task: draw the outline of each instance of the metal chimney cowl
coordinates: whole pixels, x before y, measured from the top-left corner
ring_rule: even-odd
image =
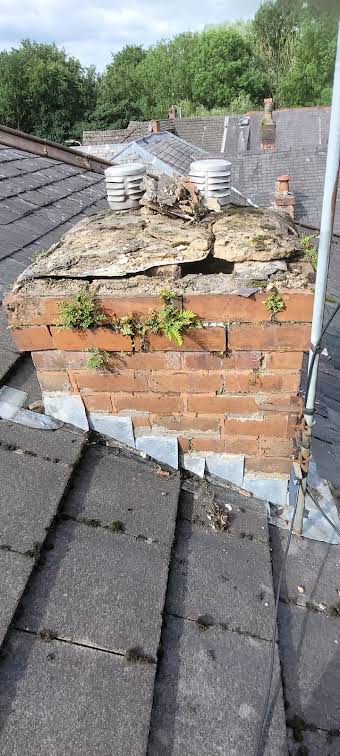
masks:
[[[123,164],[111,166],[105,170],[105,179],[108,203],[111,209],[118,210],[130,209],[139,207],[139,202],[143,194],[143,189],[141,189],[141,183],[143,178],[146,174],[146,169],[143,163],[130,162]]]
[[[222,208],[230,204],[231,176],[231,162],[221,159],[206,159],[193,162],[190,166],[190,176],[193,182],[199,191],[206,199],[211,198],[215,199]]]

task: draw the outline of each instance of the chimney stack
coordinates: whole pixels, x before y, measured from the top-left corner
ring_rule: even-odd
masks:
[[[153,120],[149,122],[149,128],[151,133],[159,133],[160,131],[160,121],[158,120]]]
[[[175,119],[177,116],[177,109],[173,104],[169,110],[168,115],[169,119]]]
[[[273,209],[281,211],[288,213],[294,220],[294,213],[295,199],[294,195],[290,190],[289,181],[290,183],[290,177],[287,175],[282,175],[277,178],[276,184],[275,191],[273,195]]]
[[[263,150],[274,149],[275,147],[276,129],[276,125],[272,118],[272,114],[274,107],[272,98],[264,98],[264,115],[261,124],[261,147]]]

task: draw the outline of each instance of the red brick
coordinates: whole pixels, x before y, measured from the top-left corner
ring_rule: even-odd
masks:
[[[300,404],[298,396],[293,396],[289,394],[265,394],[257,393],[255,396],[255,402],[258,410],[289,412],[294,409],[298,412]]]
[[[32,353],[32,359],[37,370],[49,371],[50,370],[63,370],[76,368],[80,369],[85,366],[89,357],[89,352],[66,352],[54,350],[46,351],[39,352],[39,351]]]
[[[212,327],[210,328],[200,328],[192,329],[183,336],[183,344],[179,347],[165,337],[152,334],[148,337],[148,341],[146,345],[146,351],[182,351],[187,352],[199,351],[224,352],[226,348],[226,333],[224,327]],[[140,342],[136,341],[137,347],[140,346]]]
[[[268,370],[300,370],[302,366],[303,357],[303,353],[300,351],[297,352],[291,351],[287,352],[266,353],[265,357],[265,368]]]
[[[190,450],[190,440],[187,438],[181,436],[177,438],[178,442],[179,450],[182,454],[188,453]]]
[[[142,414],[140,415],[132,415],[131,417],[134,428],[149,428],[151,427],[150,422],[150,415],[148,414]]]
[[[223,394],[217,395],[206,395],[188,396],[188,411],[191,412],[223,415],[225,413],[247,414],[251,413],[258,412],[258,408],[253,397],[232,396]]]
[[[201,437],[193,437],[191,440],[191,448],[195,451],[205,451],[244,454],[252,454],[256,455],[258,452],[258,442],[256,438],[246,436],[232,437],[211,438],[207,436]]]
[[[158,371],[148,375],[148,383],[151,391],[166,393],[182,393],[193,392],[197,393],[204,392],[214,392],[220,389],[222,385],[221,373],[209,373],[205,372],[199,373],[184,373],[164,372]]]
[[[239,352],[235,351],[222,356],[217,354],[213,354],[209,352],[203,353],[182,353],[181,360],[182,369],[187,370],[210,370],[249,369],[255,369],[260,367],[261,361],[261,352],[253,352],[249,351]]]
[[[200,430],[201,431],[212,431],[217,432],[220,430],[222,419],[215,415],[202,415],[197,417],[196,415],[165,415],[158,415],[151,418],[152,425],[158,427],[165,427],[170,430],[174,430],[179,432]]]
[[[259,454],[264,456],[275,457],[286,456],[291,455],[294,445],[292,440],[285,438],[269,437],[265,437],[259,436]]]
[[[71,387],[68,374],[66,371],[38,371],[37,375],[42,391],[69,391]]]
[[[245,462],[245,471],[271,473],[289,473],[291,468],[292,462],[292,458],[274,457],[246,457]]]
[[[89,412],[99,412],[109,414],[113,414],[113,409],[110,394],[97,392],[95,393],[82,396],[83,401],[86,408]]]
[[[116,413],[125,410],[138,410],[155,413],[170,414],[183,412],[183,400],[177,396],[166,396],[148,393],[144,394],[138,394],[134,395],[120,393],[111,396]]]
[[[120,297],[104,296],[98,298],[98,304],[111,320],[114,316],[123,317],[130,314],[135,314],[144,316],[149,314],[150,312],[161,309],[163,307],[163,303],[160,297],[151,297],[145,296],[133,297]],[[178,296],[174,300],[175,305],[180,309],[182,309],[182,297]]]
[[[256,394],[259,392],[274,392],[285,391],[297,392],[300,384],[300,374],[296,372],[284,373],[275,372],[269,373],[262,371],[226,371],[222,373],[224,381],[224,390],[229,393],[247,393]]]
[[[285,414],[261,413],[263,418],[255,417],[229,417],[224,420],[224,435],[232,434],[243,435],[251,435],[256,436],[260,435],[283,436],[288,436],[288,419]]]
[[[271,317],[264,304],[268,293],[262,292],[247,298],[235,295],[191,295],[183,297],[183,308],[192,310],[201,318],[206,321],[241,322],[256,322],[269,321]],[[312,317],[313,299],[313,294],[308,291],[293,292],[289,290],[281,290],[280,293],[286,309],[276,315],[278,320],[285,321],[310,322]]]
[[[78,387],[81,391],[118,392],[120,391],[125,392],[142,392],[147,390],[147,382],[144,376],[135,374],[134,371],[125,371],[118,373],[107,371],[100,372],[99,370],[85,370],[83,371],[73,371],[73,375]]]
[[[24,351],[49,350],[53,349],[54,345],[49,329],[45,326],[32,326],[27,328],[13,329],[11,332],[12,337],[17,347],[20,351]]]
[[[86,331],[69,329],[63,329],[52,327],[51,329],[55,345],[57,349],[68,351],[78,350],[83,351],[94,347],[109,351],[128,352],[132,352],[132,344],[130,338],[114,332],[112,329],[100,327],[95,329]]]
[[[228,331],[228,346],[230,349],[243,350],[245,349],[266,351],[291,349],[295,351],[308,349],[310,342],[310,324],[297,324],[281,325],[274,323],[259,325],[252,325],[250,328],[247,324],[231,325]]]
[[[133,354],[121,353],[123,354],[114,354],[110,355],[109,362],[111,368],[120,370],[127,369],[151,371],[180,370],[181,366],[181,356],[178,352],[175,351],[171,352],[137,352]]]

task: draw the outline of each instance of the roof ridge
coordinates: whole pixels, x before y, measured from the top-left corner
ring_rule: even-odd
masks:
[[[32,135],[26,133],[0,124],[0,143],[13,148],[25,150],[33,154],[64,162],[82,169],[92,171],[98,173],[103,173],[106,167],[112,163],[102,158],[92,156],[61,144]]]

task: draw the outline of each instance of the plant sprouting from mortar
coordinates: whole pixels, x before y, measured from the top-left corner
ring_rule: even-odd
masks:
[[[266,300],[263,301],[263,303],[268,312],[271,314],[271,319],[274,320],[278,312],[285,310],[285,305],[283,301],[281,296],[275,287],[269,294]]]
[[[106,319],[105,315],[98,304],[94,295],[87,291],[86,288],[82,288],[73,298],[71,302],[61,302],[59,309],[60,317],[59,326],[66,329],[80,329],[85,330],[102,324]]]
[[[162,288],[159,295],[163,305],[158,311],[150,311],[146,317],[140,317],[136,314],[130,314],[120,319],[115,317],[112,324],[114,329],[123,335],[128,336],[132,339],[133,345],[137,336],[141,337],[141,346],[144,347],[149,333],[165,336],[169,341],[173,341],[180,347],[183,342],[183,335],[189,328],[196,327],[201,327],[201,321],[196,314],[189,310],[182,310],[176,306],[174,302],[175,294],[171,291]]]
[[[97,348],[93,347],[88,350],[90,354],[86,362],[86,367],[91,370],[103,369],[107,369],[109,364],[109,353],[104,350]]]
[[[303,255],[304,259],[308,260],[312,266],[315,273],[317,267],[318,254],[316,246],[312,243],[315,236],[313,235],[306,235],[301,238],[304,253]]]

